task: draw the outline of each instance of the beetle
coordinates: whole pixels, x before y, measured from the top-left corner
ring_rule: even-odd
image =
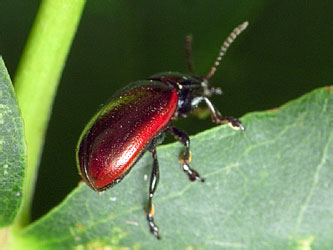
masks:
[[[186,116],[202,102],[206,103],[211,113],[212,121],[219,124],[228,123],[234,129],[244,130],[244,126],[235,118],[222,115],[207,98],[214,94],[221,94],[221,89],[211,87],[208,80],[213,76],[222,58],[230,45],[239,34],[248,26],[248,22],[244,22],[233,30],[221,46],[219,54],[213,66],[207,75],[198,77],[193,75],[193,68],[191,56],[191,39],[188,35],[185,41],[185,48],[189,69],[191,74],[187,75],[173,72],[161,73],[152,76],[146,80],[131,83],[112,97],[110,102],[103,107],[89,122],[80,136],[76,152],[76,157],[78,169],[83,180],[87,183],[89,187],[98,192],[102,192],[120,182],[129,172],[135,164],[146,151],[151,151],[153,159],[153,164],[149,188],[147,219],[151,233],[158,239],[160,239],[159,229],[154,221],[154,208],[152,200],[159,181],[159,167],[156,150],[156,146],[161,143],[166,132],[170,133],[185,146],[185,150],[179,159],[183,170],[192,182],[196,180],[203,182],[204,180],[199,173],[190,167],[190,140],[188,135],[183,131],[173,126],[172,121],[177,118]]]

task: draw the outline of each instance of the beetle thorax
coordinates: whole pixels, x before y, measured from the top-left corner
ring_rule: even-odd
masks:
[[[208,87],[208,82],[200,78],[182,74],[176,73],[171,73],[171,72],[152,77],[155,80],[161,81],[177,91],[178,95],[178,99],[177,110],[174,115],[174,117],[186,117],[189,112],[194,108],[192,104],[194,98],[201,96],[205,96],[209,92]]]

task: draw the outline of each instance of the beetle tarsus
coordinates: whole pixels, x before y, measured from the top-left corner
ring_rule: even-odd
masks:
[[[195,181],[197,180],[201,182],[204,182],[204,178],[201,178],[198,172],[190,167],[187,162],[188,161],[183,161],[182,165],[184,172],[186,172],[187,173],[190,180],[191,181]]]
[[[211,110],[212,121],[215,123],[222,124],[229,124],[231,128],[235,130],[239,130],[244,131],[245,129],[245,128],[238,119],[230,116],[222,116],[220,112],[218,110],[217,111],[213,105],[208,105],[208,107],[213,107],[209,109]]]
[[[149,213],[148,212],[147,217],[148,223],[150,228],[150,232],[158,239],[161,239],[159,232],[159,228],[156,225],[154,221],[154,219],[153,214]]]
[[[245,129],[245,128],[240,121],[236,118],[228,116],[220,116],[219,118],[218,116],[218,121],[223,124],[228,123],[232,129],[237,130],[239,130],[244,131]]]

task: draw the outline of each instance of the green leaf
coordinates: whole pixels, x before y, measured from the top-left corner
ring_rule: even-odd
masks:
[[[149,180],[144,177],[150,173],[152,161],[150,154],[145,155],[122,182],[100,195],[91,190],[84,184],[75,189],[62,204],[23,231],[17,244],[34,249],[50,249],[69,248],[75,246],[79,248],[126,247],[141,249],[229,248],[262,249],[308,249],[312,247],[319,249],[328,248],[333,246],[333,111],[333,92],[328,88],[321,88],[285,105],[277,110],[249,114],[242,119],[247,131],[243,133],[231,130],[228,126],[219,126],[192,137],[192,159],[191,166],[200,172],[206,179],[205,183],[190,182],[185,174],[179,169],[178,157],[183,147],[178,143],[158,147],[161,179],[155,197],[155,221],[160,227],[162,240],[158,241],[149,232],[144,212],[144,207],[147,201]]]
[[[22,191],[25,167],[26,167],[26,146],[24,136],[24,127],[20,112],[16,99],[13,87],[2,57],[0,57],[0,226],[2,227],[12,223],[17,213],[22,200]]]

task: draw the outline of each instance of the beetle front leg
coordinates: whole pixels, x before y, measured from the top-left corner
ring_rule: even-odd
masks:
[[[192,169],[189,165],[190,160],[191,162],[190,144],[190,140],[188,135],[183,131],[172,126],[169,127],[169,131],[175,138],[175,139],[180,141],[185,147],[185,152],[182,154],[180,158],[180,162],[184,171],[188,174],[190,180],[193,181],[198,180],[204,183],[204,179],[200,177],[199,173],[196,170]]]
[[[150,182],[149,193],[148,208],[149,210],[147,214],[147,218],[151,233],[158,239],[160,239],[159,230],[154,221],[154,206],[152,202],[152,199],[156,190],[159,180],[159,166],[157,158],[156,149],[155,147],[151,152],[152,152],[153,160],[153,165]]]
[[[233,129],[238,130],[244,131],[246,129],[245,128],[238,119],[230,116],[222,116],[221,114],[214,106],[207,97],[204,97],[200,96],[202,97],[197,97],[193,99],[191,104],[194,107],[198,106],[200,102],[205,101],[206,104],[211,112],[212,120],[215,123],[219,123],[224,124],[228,123]]]

